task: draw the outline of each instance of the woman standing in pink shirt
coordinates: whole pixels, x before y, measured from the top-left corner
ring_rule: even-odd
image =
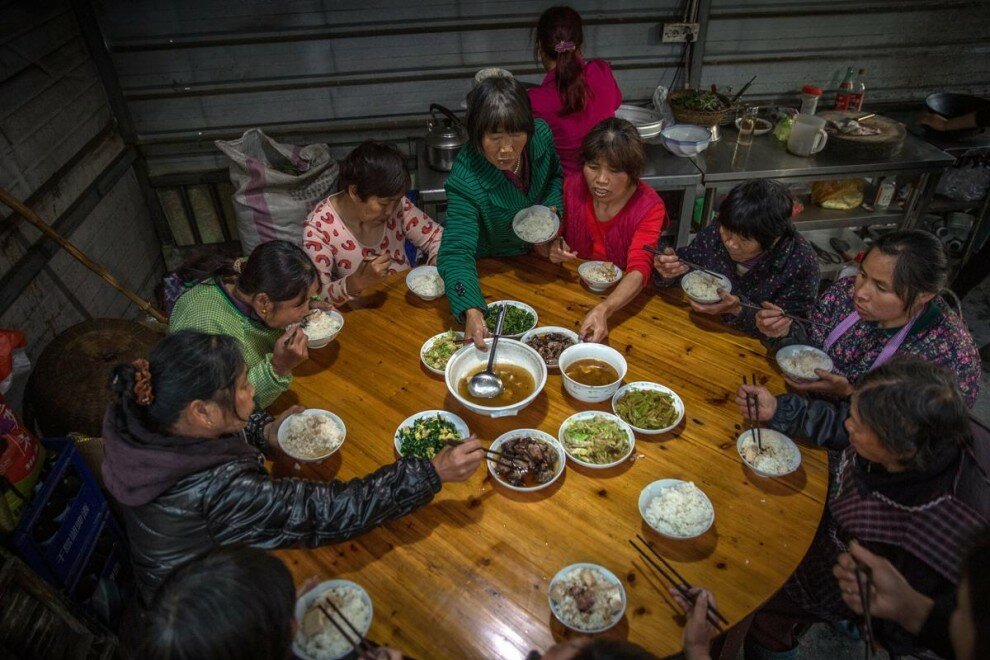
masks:
[[[565,176],[581,172],[580,152],[582,140],[594,126],[604,119],[613,117],[622,100],[621,92],[612,74],[610,65],[602,60],[582,60],[583,34],[581,16],[570,7],[561,6],[548,9],[540,16],[536,28],[535,52],[548,72],[540,86],[528,90],[534,117],[544,120],[550,127]]]

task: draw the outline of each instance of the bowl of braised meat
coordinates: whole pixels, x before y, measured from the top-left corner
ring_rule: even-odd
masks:
[[[487,462],[489,471],[498,482],[509,489],[522,492],[536,491],[547,487],[559,478],[565,467],[566,455],[558,440],[545,432],[534,429],[519,429],[501,435],[492,442]]]

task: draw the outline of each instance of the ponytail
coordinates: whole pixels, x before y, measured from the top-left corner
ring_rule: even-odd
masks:
[[[556,87],[562,103],[562,107],[558,114],[564,116],[578,112],[584,109],[589,91],[585,77],[583,63],[578,53],[583,43],[582,21],[580,15],[570,7],[558,6],[545,10],[537,22],[534,49],[537,54],[555,63],[556,79]]]

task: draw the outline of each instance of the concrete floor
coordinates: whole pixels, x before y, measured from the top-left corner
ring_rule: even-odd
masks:
[[[823,660],[832,660],[862,657],[863,651],[863,643],[855,640],[825,624],[818,624],[810,628],[801,640],[800,657],[804,659]],[[963,311],[966,322],[977,346],[982,347],[990,343],[990,278],[986,278],[980,286],[972,290],[963,300]],[[981,393],[973,410],[975,414],[984,421],[990,421],[990,361],[984,361]],[[884,652],[873,656],[879,659],[888,657]]]

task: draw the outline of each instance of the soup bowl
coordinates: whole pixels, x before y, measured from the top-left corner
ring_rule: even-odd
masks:
[[[582,343],[569,347],[563,351],[558,359],[558,363],[563,379],[565,391],[576,399],[586,402],[600,402],[611,398],[618,389],[627,371],[627,363],[623,355],[613,348],[598,343]],[[567,375],[567,370],[577,361],[583,359],[595,359],[606,363],[613,367],[618,374],[618,378],[612,383],[601,385],[587,385],[579,382]]]
[[[508,364],[520,367],[532,376],[535,384],[533,392],[519,402],[507,405],[481,405],[465,398],[458,392],[458,384],[471,373],[486,366],[490,354],[486,351],[480,351],[472,344],[468,344],[457,351],[449,360],[445,372],[445,380],[448,390],[455,399],[471,412],[496,418],[516,415],[539,395],[545,386],[547,378],[547,368],[543,359],[536,350],[519,341],[500,337],[498,344],[495,365]],[[485,339],[486,345],[491,346],[492,339]]]

